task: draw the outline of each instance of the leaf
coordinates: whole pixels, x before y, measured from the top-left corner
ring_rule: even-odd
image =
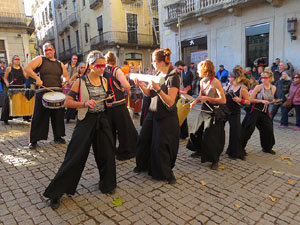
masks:
[[[291,161],[287,161],[287,164],[292,165],[294,165]]]
[[[225,167],[221,165],[217,168],[221,169],[225,169]]]
[[[272,149],[273,151],[277,151],[277,149],[273,148]]]
[[[178,157],[178,159],[183,161],[186,160],[182,157]]]
[[[288,183],[292,185],[294,185],[296,183],[292,180],[288,180]]]
[[[203,180],[201,180],[200,182],[204,187],[206,184],[207,183]]]
[[[235,207],[240,208],[241,206],[237,204],[234,204]]]
[[[274,196],[269,195],[269,198],[274,202],[278,201],[278,198],[272,197]]]
[[[112,203],[113,203],[115,207],[121,206],[122,204],[122,199],[120,197],[114,198],[113,199]]]
[[[274,169],[273,173],[278,174],[282,173],[279,171],[275,171]]]
[[[292,160],[292,158],[287,156],[281,156],[280,158],[284,160],[285,159]]]

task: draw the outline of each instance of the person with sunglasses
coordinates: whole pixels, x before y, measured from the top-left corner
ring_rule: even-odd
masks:
[[[81,62],[77,68],[77,73],[74,74],[69,80],[66,87],[65,88],[67,91],[66,95],[67,94],[71,88],[74,82],[83,75],[86,69],[86,67],[85,63]],[[70,123],[68,122],[72,119],[75,119],[77,114],[77,110],[73,108],[67,108],[65,115],[66,123]]]
[[[47,108],[43,106],[42,102],[42,98],[44,93],[49,92],[49,89],[54,90],[52,91],[62,92],[62,88],[63,84],[61,79],[63,76],[67,82],[69,78],[66,68],[63,63],[56,59],[55,58],[55,50],[53,46],[49,43],[45,43],[43,46],[44,55],[38,56],[31,61],[25,68],[27,75],[35,79],[36,85],[40,87],[40,88],[36,90],[36,95],[35,99],[34,110],[31,122],[30,131],[30,138],[29,149],[35,149],[37,145],[37,141],[43,140],[47,140],[48,136],[49,126],[49,118],[51,118],[52,129],[55,143],[65,144],[67,142],[61,137],[65,136],[64,112],[65,108],[51,109]],[[36,74],[39,73],[39,76]]]
[[[274,97],[276,90],[276,86],[272,85],[271,83],[274,79],[273,73],[272,73],[270,68],[267,66],[261,74],[261,79],[262,83],[256,86],[253,91],[250,97],[251,107],[249,111],[248,109],[245,117],[244,118],[242,124],[241,150],[246,154],[245,148],[255,129],[256,126],[259,131],[260,135],[261,148],[263,152],[275,155],[275,153],[272,149],[275,144],[274,132],[273,127],[273,122],[271,114],[269,112],[269,105],[274,102]]]
[[[296,125],[294,129],[292,130],[297,131],[299,131],[300,129],[300,69],[297,74],[293,77],[293,81],[290,86],[289,90],[289,94],[287,98],[287,100],[291,101],[291,106],[286,107],[282,107],[282,114],[280,128],[287,128],[288,126],[288,115],[289,111],[293,108],[295,108],[296,116]]]
[[[167,180],[169,184],[174,184],[176,179],[172,170],[175,165],[179,144],[179,123],[176,104],[179,97],[180,81],[180,74],[174,69],[170,68],[170,64],[171,50],[167,48],[163,49],[156,49],[152,55],[153,67],[161,73],[156,75],[164,76],[165,80],[165,83],[161,85],[154,83],[153,81],[147,86],[136,78],[135,82],[141,89],[144,95],[151,96],[151,102],[139,136],[137,145],[136,166],[133,171],[136,173],[147,171],[154,179]]]
[[[66,107],[78,109],[78,120],[75,127],[63,162],[56,175],[46,189],[43,195],[50,200],[50,208],[57,209],[60,204],[60,198],[65,194],[70,195],[74,195],[89,154],[91,146],[92,146],[100,177],[99,188],[103,194],[113,194],[117,185],[116,176],[116,169],[114,153],[115,149],[114,140],[106,111],[106,107],[112,104],[102,100],[107,97],[106,93],[108,89],[107,80],[102,76],[105,70],[106,62],[103,54],[96,50],[89,53],[87,57],[87,68],[83,76],[75,81],[70,92],[65,102]],[[80,101],[75,101],[77,97]]]
[[[26,79],[26,73],[24,69],[20,64],[20,58],[17,54],[12,57],[12,65],[11,67],[7,67],[4,75],[3,80],[7,88],[7,89],[14,88],[24,88],[24,86]],[[9,125],[8,120],[12,119],[13,118],[9,116],[10,104],[10,100],[8,94],[5,97],[4,104],[2,107],[1,117],[1,121],[5,122],[3,123],[7,125]],[[28,120],[28,117],[22,117],[27,120]]]
[[[108,107],[108,116],[113,132],[116,141],[117,136],[118,137],[119,143],[116,154],[118,160],[124,161],[135,157],[136,149],[136,145],[138,134],[136,129],[131,118],[128,110],[126,106],[125,91],[127,94],[127,96],[131,96],[130,85],[125,76],[123,72],[120,68],[116,66],[116,58],[114,54],[109,51],[105,56],[107,65],[103,76],[108,80],[108,89],[114,93],[114,101],[111,106]]]
[[[229,74],[228,81],[229,79],[229,84],[225,87],[226,99],[226,104],[230,112],[228,119],[230,129],[229,132],[229,143],[227,148],[226,153],[229,157],[234,159],[238,158],[244,160],[245,160],[245,153],[241,149],[241,106],[250,104],[250,99],[248,91],[246,85],[249,81],[245,76],[245,69],[237,64]]]

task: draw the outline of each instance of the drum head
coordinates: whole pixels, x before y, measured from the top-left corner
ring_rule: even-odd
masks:
[[[57,101],[64,100],[66,98],[65,94],[64,94],[60,92],[48,92],[43,95],[43,99],[47,100],[48,101]]]
[[[193,101],[195,99],[193,97],[187,94],[181,93],[181,97],[189,101]]]

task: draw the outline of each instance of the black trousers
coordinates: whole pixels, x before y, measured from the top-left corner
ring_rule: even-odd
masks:
[[[230,157],[235,158],[241,158],[243,157],[245,153],[241,148],[241,134],[242,130],[240,117],[242,116],[238,113],[239,114],[231,114],[228,119],[229,124],[230,128],[229,139],[229,144],[226,152]]]
[[[1,112],[1,121],[7,121],[11,119],[13,118],[9,116],[9,111],[10,105],[9,100],[9,96],[6,94],[4,98],[4,101]]]
[[[34,109],[30,129],[30,143],[35,142],[41,140],[47,140],[48,136],[49,126],[49,117],[51,118],[51,122],[54,138],[58,138],[64,136],[65,136],[64,113],[65,108],[55,109],[51,109],[45,108],[42,104],[42,97],[45,92],[39,92],[41,93],[36,93]]]
[[[224,148],[225,142],[225,129],[224,131],[225,122],[223,121],[215,120],[212,115],[204,112],[201,112],[198,117],[194,125],[193,130],[190,134],[190,136],[186,147],[190,150],[198,152],[201,156],[201,163],[210,162],[215,163],[219,161],[220,156]]]
[[[273,127],[273,122],[268,113],[263,112],[254,109],[252,112],[247,112],[247,113],[242,123],[242,128],[241,147],[242,151],[244,151],[248,141],[251,137],[255,129],[256,126],[258,130],[259,130],[261,147],[267,151],[273,150],[272,149],[275,144],[274,132]]]
[[[74,195],[89,154],[91,146],[92,145],[100,177],[99,188],[102,192],[106,193],[116,188],[116,174],[114,142],[111,129],[105,113],[94,114],[88,113],[85,118],[81,121],[78,120],[70,142],[63,162],[56,175],[44,192],[44,196],[48,198],[54,198],[61,197],[64,193]]]
[[[172,169],[175,165],[175,163],[177,156],[179,144],[179,123],[177,113],[169,116],[162,119],[157,120],[155,117],[155,113],[149,111],[144,121],[139,137],[137,145],[137,149],[136,162],[137,167],[143,170],[148,170],[149,174],[154,178],[159,179],[164,179],[168,180],[172,175]]]
[[[184,139],[188,137],[189,136],[188,127],[187,119],[186,118],[180,127],[180,138]]]
[[[125,104],[120,105],[112,107],[108,107],[107,111],[109,120],[115,140],[116,140],[116,135],[118,135],[119,145],[117,151],[117,156],[126,158],[130,158],[135,156],[136,152],[136,146],[138,135],[137,131],[134,125],[130,116],[127,108]]]

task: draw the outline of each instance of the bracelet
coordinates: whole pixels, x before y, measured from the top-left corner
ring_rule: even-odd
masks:
[[[85,103],[87,102],[83,102],[83,107],[85,107]]]
[[[157,92],[155,93],[159,94],[161,90],[161,88],[155,91]]]
[[[242,97],[241,102],[243,105],[245,101]]]

